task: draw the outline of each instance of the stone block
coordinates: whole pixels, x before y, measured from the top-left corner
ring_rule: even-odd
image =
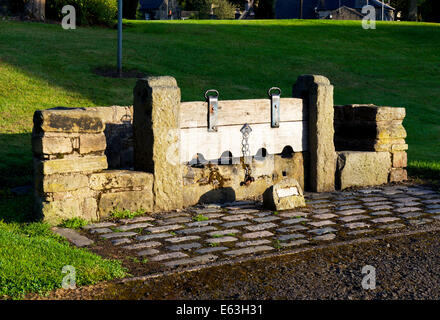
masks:
[[[140,191],[133,191],[115,192],[103,193],[100,198],[98,208],[99,216],[101,219],[109,215],[114,209],[121,210],[127,210],[136,211],[141,209],[147,212],[152,212],[154,203],[153,196],[151,190],[142,190]]]
[[[101,119],[95,116],[91,116],[84,108],[55,108],[51,109],[41,110],[35,112],[33,117],[34,127],[34,133],[45,132],[81,133],[98,133],[104,131],[105,126]]]
[[[61,192],[71,191],[87,187],[89,180],[87,176],[83,174],[77,173],[71,174],[56,174],[48,175],[44,176],[41,182],[42,184],[42,189],[41,189],[44,193]]]
[[[391,151],[394,152],[400,151],[404,151],[408,150],[408,145],[404,143],[401,143],[397,144],[393,144],[391,147]]]
[[[408,179],[407,174],[407,170],[402,168],[392,168],[390,172],[389,181],[392,182],[399,182],[404,181]]]
[[[89,221],[94,221],[98,220],[97,211],[90,207],[90,203],[88,200],[73,198],[67,198],[67,199],[58,201],[54,201],[48,202],[39,200],[39,204],[43,217],[44,221],[52,225],[57,225],[66,219],[70,219],[76,217],[82,218]]]
[[[337,181],[336,181],[338,188],[343,189],[351,187],[373,186],[388,183],[388,177],[391,167],[391,154],[388,152],[372,152],[350,151],[343,151],[338,153],[337,172]]]
[[[314,75],[301,75],[293,87],[293,98],[302,98],[309,115],[308,134],[309,147],[308,147],[310,159],[309,164],[310,179],[309,184],[311,191],[318,192],[326,192],[333,191],[335,186],[336,153],[334,143],[334,117],[333,94],[333,87],[328,79],[322,76]]]
[[[32,136],[32,150],[35,155],[47,155],[68,154],[73,151],[72,141],[69,136],[50,136],[45,135],[41,136]]]
[[[95,173],[90,175],[90,187],[94,190],[123,189],[142,188],[150,191],[152,190],[153,178],[154,178],[152,174],[144,172],[124,170],[107,170],[99,173]]]
[[[390,151],[388,152],[395,151],[402,151],[407,150],[407,146],[404,139],[376,139],[375,141],[374,139],[373,150],[376,151]]]
[[[344,114],[344,120],[347,121],[355,120],[370,121],[380,121],[403,120],[406,114],[405,108],[378,106],[370,104],[351,104],[353,105],[338,106],[339,109],[343,108]]]
[[[393,122],[395,121],[389,121],[385,122],[377,122],[376,133],[377,131],[376,138],[379,139],[393,139],[406,138],[407,134],[405,129],[401,123],[401,121]]]
[[[395,168],[403,168],[407,166],[407,153],[403,151],[398,151],[400,152],[396,152],[392,153],[392,166]]]
[[[98,134],[84,134],[79,137],[79,151],[81,154],[85,154],[93,152],[104,151],[106,148],[106,138],[103,132]]]
[[[264,207],[270,210],[282,211],[305,206],[305,201],[302,189],[298,182],[292,178],[287,178],[289,179],[284,179],[277,183],[272,186],[265,191],[263,195],[263,203]]]
[[[154,180],[153,189],[156,211],[164,211],[182,208],[183,204],[183,186],[182,167],[179,161],[179,156],[174,151],[180,142],[179,118],[180,104],[180,90],[174,78],[170,77],[148,77],[137,81],[134,91],[134,117],[133,121],[135,170],[144,171],[154,174]]]
[[[103,170],[107,168],[107,160],[105,156],[87,156],[85,157],[76,157],[61,159],[48,160],[39,162],[37,170],[41,173],[45,175],[60,173],[88,172],[95,172]]]

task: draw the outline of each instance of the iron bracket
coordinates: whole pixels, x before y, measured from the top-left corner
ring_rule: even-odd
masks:
[[[208,104],[208,119],[207,117],[208,125],[208,132],[217,132],[217,128],[218,108],[218,102],[219,92],[216,90],[212,89],[205,91],[205,97]],[[209,93],[215,93],[215,95],[209,95]]]
[[[271,100],[271,127],[274,128],[278,128],[280,124],[280,103],[281,89],[277,87],[273,87],[268,90],[268,94]],[[274,91],[278,91],[278,93],[276,94],[272,92]]]

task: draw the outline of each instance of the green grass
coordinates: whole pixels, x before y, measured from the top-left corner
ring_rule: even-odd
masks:
[[[125,210],[116,209],[110,213],[110,218],[115,219],[131,219],[138,216],[145,214],[145,210],[141,209],[140,209],[136,211],[131,211],[127,209]]]
[[[104,259],[83,249],[73,248],[65,241],[51,232],[49,226],[43,223],[21,224],[13,223],[7,224],[0,222],[0,297],[16,299],[21,298],[27,293],[33,292],[42,294],[61,287],[62,279],[67,275],[62,273],[63,266],[70,265],[76,269],[76,286],[93,284],[99,281],[124,277],[126,272],[119,262]]]
[[[197,215],[192,218],[194,222],[195,221],[205,221],[210,219],[202,214],[199,214]]]
[[[87,221],[83,219],[78,217],[74,217],[74,218],[67,219],[62,221],[62,222],[59,226],[61,227],[73,229],[79,229],[87,225],[88,223]]]

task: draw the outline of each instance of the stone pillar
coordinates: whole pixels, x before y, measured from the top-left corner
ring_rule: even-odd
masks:
[[[334,126],[333,121],[334,117],[333,102],[333,87],[326,77],[318,75],[300,75],[293,87],[293,97],[303,99],[304,105],[308,113],[308,117],[309,121],[308,126],[308,138],[309,144],[308,148],[310,156],[309,176],[308,187],[314,192],[329,192],[335,190],[336,153],[334,143]]]
[[[149,77],[138,80],[134,90],[134,117],[133,121],[134,139],[134,154],[135,170],[144,171],[154,174],[153,190],[154,206],[154,211],[164,211],[183,208],[183,187],[182,168],[179,157],[180,132],[179,130],[180,90],[174,77]]]

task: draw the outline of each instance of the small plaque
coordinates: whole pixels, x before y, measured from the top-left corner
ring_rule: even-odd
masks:
[[[279,198],[281,198],[291,196],[298,196],[299,194],[298,189],[295,187],[290,187],[286,188],[278,189],[276,191]]]

